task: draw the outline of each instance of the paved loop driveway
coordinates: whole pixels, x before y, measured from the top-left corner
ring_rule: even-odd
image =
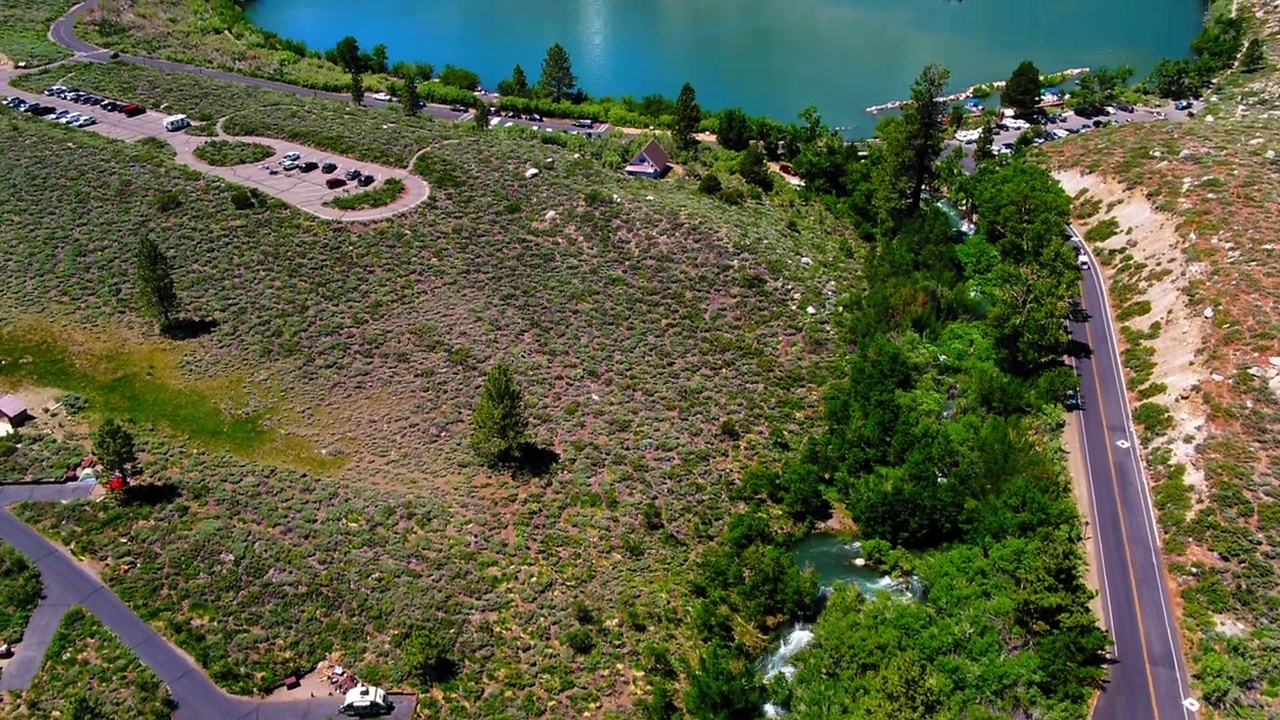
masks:
[[[150,627],[97,578],[63,550],[20,521],[5,509],[0,509],[0,538],[9,543],[29,558],[40,570],[45,584],[46,602],[55,607],[83,606],[109,628],[149,667],[153,669],[168,686],[179,706],[176,716],[179,720],[322,720],[337,716],[340,699],[336,697],[260,700],[229,695],[216,686],[193,660]],[[8,486],[0,488],[0,508],[25,500],[48,501],[68,500],[86,497],[90,486],[73,484],[45,486]],[[396,695],[397,708],[390,717],[397,720],[411,718],[416,704],[414,697]]]
[[[283,140],[252,137],[221,138],[261,143],[273,147],[277,155],[263,163],[224,167],[210,166],[193,155],[195,148],[211,139],[163,129],[164,114],[154,110],[135,118],[14,88],[8,83],[13,72],[0,72],[0,96],[15,95],[25,99],[94,116],[98,123],[86,129],[68,128],[67,132],[91,131],[132,142],[147,137],[161,138],[175,148],[177,161],[200,171],[218,176],[235,183],[258,189],[321,218],[345,221],[371,221],[391,216],[415,207],[429,198],[430,188],[424,180],[405,169],[395,169],[354,160]],[[387,206],[355,211],[346,211],[324,206],[325,202],[342,195],[380,187],[385,180],[393,177],[404,182],[406,190],[399,199]],[[273,176],[260,166],[264,164],[279,168],[278,159],[288,152],[299,152],[303,158],[319,162],[332,161],[340,167],[333,175],[326,175],[317,170],[310,173],[289,172]],[[359,188],[353,183],[335,191],[324,186],[327,179],[340,176],[352,167],[374,175],[379,179],[370,188]],[[6,108],[0,108],[0,112],[16,112]]]

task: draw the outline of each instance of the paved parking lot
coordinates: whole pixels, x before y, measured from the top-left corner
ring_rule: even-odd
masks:
[[[319,217],[343,221],[368,221],[387,217],[416,207],[429,197],[429,187],[425,181],[404,169],[388,168],[313,149],[297,143],[269,138],[223,136],[223,138],[260,143],[272,147],[276,151],[273,157],[261,163],[228,167],[212,167],[194,156],[194,150],[203,143],[215,139],[167,131],[163,127],[164,114],[153,110],[131,119],[119,113],[20,90],[9,86],[7,75],[0,73],[0,96],[15,95],[23,99],[94,116],[98,123],[87,128],[68,128],[67,132],[95,132],[131,142],[147,137],[162,138],[175,148],[177,162],[238,184],[258,189]],[[402,179],[407,191],[392,204],[383,207],[354,211],[343,211],[323,204],[338,196],[378,188],[386,178]],[[333,174],[325,174],[317,170],[309,173],[280,171],[280,159],[289,152],[297,152],[305,159],[319,163],[332,162],[339,167]],[[339,177],[352,167],[379,179],[368,188],[359,188],[353,183],[335,190],[325,187],[325,181],[332,177]],[[1,112],[15,112],[7,108],[0,108]],[[279,174],[272,175],[270,169],[276,169]]]

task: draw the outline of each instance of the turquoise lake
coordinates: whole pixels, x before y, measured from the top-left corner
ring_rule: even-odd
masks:
[[[364,48],[384,42],[392,58],[431,61],[439,71],[447,62],[477,71],[490,90],[519,62],[535,82],[547,47],[558,41],[568,49],[581,87],[593,95],[676,95],[684,81],[692,82],[704,107],[715,109],[731,106],[789,121],[806,106],[817,105],[830,125],[852,125],[865,132],[875,123],[864,108],[906,96],[909,84],[925,63],[937,60],[951,68],[953,90],[1006,77],[1022,59],[1032,59],[1043,72],[1128,63],[1144,75],[1161,57],[1182,57],[1203,21],[1203,0],[1060,0],[1051,3],[1016,0],[583,0],[561,4],[517,0],[255,0],[248,14],[257,25],[316,47],[330,47],[345,35],[355,35]]]

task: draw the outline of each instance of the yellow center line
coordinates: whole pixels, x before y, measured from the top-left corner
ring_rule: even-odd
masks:
[[[1156,695],[1142,616],[1141,604],[1137,594],[1137,580],[1135,576],[1119,490],[1111,444],[1110,433],[1107,428],[1105,405],[1097,366],[1093,365],[1093,370],[1098,410],[1101,416],[1105,447],[1108,458],[1108,471],[1117,505],[1116,509],[1120,519],[1120,530],[1125,550],[1126,565],[1131,581],[1131,592],[1134,602],[1134,607],[1137,618],[1145,670],[1149,686],[1153,717],[1159,718],[1159,712],[1156,703]],[[1090,348],[1094,348],[1090,326],[1086,321],[1085,326],[1086,339]],[[1121,402],[1127,402],[1127,397],[1121,396]],[[1100,311],[1109,312],[1104,306]]]

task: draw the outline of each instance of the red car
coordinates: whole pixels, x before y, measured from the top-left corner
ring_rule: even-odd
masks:
[[[146,109],[140,105],[134,104],[130,104],[120,109],[121,113],[130,118],[139,116],[146,113]]]
[[[344,186],[348,183],[346,180],[340,177],[331,177],[326,180],[325,184],[328,189],[336,189]]]

